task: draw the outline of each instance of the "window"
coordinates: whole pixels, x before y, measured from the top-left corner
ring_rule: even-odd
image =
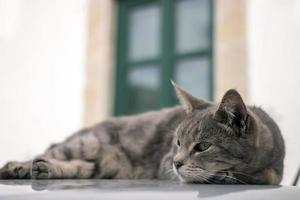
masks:
[[[115,114],[118,115],[139,113],[147,110],[151,110],[174,105],[177,101],[175,97],[174,91],[170,83],[170,78],[196,96],[208,99],[212,99],[212,45],[212,0],[119,0],[118,23],[117,54],[115,101]]]

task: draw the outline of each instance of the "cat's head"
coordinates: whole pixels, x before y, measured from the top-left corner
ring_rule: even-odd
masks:
[[[237,91],[232,89],[227,91],[223,97],[220,104],[215,104],[195,97],[174,83],[173,83],[179,100],[184,109],[187,114],[183,121],[179,125],[176,131],[175,142],[177,146],[176,154],[173,159],[173,169],[180,179],[185,182],[214,183],[236,183],[236,179],[232,176],[232,172],[238,167],[244,166],[251,158],[254,152],[254,136],[251,132],[253,124],[246,107],[241,97]]]

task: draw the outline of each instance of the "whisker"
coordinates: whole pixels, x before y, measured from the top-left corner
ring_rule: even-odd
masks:
[[[233,180],[238,181],[238,182],[243,184],[247,184],[247,183],[235,177],[227,175],[223,174],[225,175],[217,174],[212,175],[214,174],[212,174],[210,175],[221,177],[227,178],[231,179],[232,182],[230,183],[234,183]]]
[[[211,171],[205,170],[206,172],[207,173],[213,177],[216,177],[229,178],[230,183],[236,183],[233,181],[238,181],[240,183],[246,184],[246,183],[240,180],[235,177],[224,174],[213,174],[210,172],[221,172],[226,173],[229,171],[218,171],[214,170],[216,171]]]
[[[232,171],[229,171],[232,173],[233,174],[238,174],[243,175],[250,178],[255,179],[257,178],[255,177],[250,175],[242,172]],[[226,172],[224,173],[228,172],[230,172],[228,171],[217,171],[220,172]]]
[[[240,182],[238,183],[246,184],[247,184],[247,183],[235,177],[230,176],[226,175],[223,176],[226,178],[227,178]]]
[[[210,176],[209,176],[202,172],[205,171],[197,167],[191,166],[187,168],[187,173],[186,171],[184,175],[191,178],[195,179],[195,178],[197,179],[193,182],[195,182],[199,181],[205,183],[214,184],[213,180],[210,180]],[[189,172],[194,172],[192,173]]]
[[[240,174],[248,177],[251,178],[255,179],[255,177],[245,173],[239,172],[231,172],[234,174]]]

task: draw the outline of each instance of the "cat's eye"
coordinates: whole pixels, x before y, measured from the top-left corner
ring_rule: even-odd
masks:
[[[177,140],[177,145],[180,146],[180,142],[181,141]]]
[[[202,152],[208,149],[212,144],[208,142],[201,142],[197,144],[196,144],[194,148],[194,151],[198,152]]]

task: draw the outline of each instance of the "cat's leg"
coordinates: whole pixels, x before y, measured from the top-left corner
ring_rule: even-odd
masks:
[[[127,179],[134,178],[132,166],[128,158],[124,152],[119,148],[115,146],[105,146],[100,152],[101,156],[97,162],[95,177],[95,178],[110,179]]]
[[[32,161],[20,162],[15,161],[11,161],[4,165],[0,170],[0,179],[30,179],[31,177],[31,169]]]
[[[9,162],[0,169],[0,179],[31,179],[29,178],[38,179],[63,178],[90,178],[93,176],[95,165],[93,162],[89,162],[81,160],[75,160],[67,161],[59,160],[51,158],[43,157],[38,157],[32,161],[22,162],[17,162],[15,161]]]
[[[124,151],[116,145],[112,145],[101,143],[92,135],[84,135],[81,137],[75,137],[68,141],[64,143],[53,146],[47,150],[44,156],[55,160],[69,162],[75,160],[87,160],[92,161],[95,165],[95,169],[92,178],[103,178],[107,179],[118,178],[134,178],[132,171],[131,163]]]
[[[119,179],[130,178],[134,178],[132,174],[132,168],[130,162],[125,154],[118,147],[114,146],[104,146],[99,152],[99,158],[92,162],[88,162],[83,160],[78,159],[68,160],[60,160],[53,158],[44,156],[34,159],[32,165],[32,179],[40,179],[63,178],[76,178],[80,179],[87,178],[97,178],[110,179],[115,178]]]
[[[260,172],[254,175],[253,176],[257,178],[256,182],[255,183],[267,184],[276,185],[280,184],[281,180],[282,180],[282,176],[281,176],[277,173],[275,169],[271,168],[267,168]]]
[[[33,179],[50,179],[71,178],[77,178],[82,179],[87,178],[91,178],[94,172],[95,166],[96,165],[92,162],[88,162],[83,160],[73,160],[67,161],[59,160],[51,158],[43,157],[39,157],[35,159],[34,159],[32,163],[32,172],[31,174]]]
[[[159,170],[158,173],[158,177],[159,179],[170,180],[178,180],[178,178],[175,173],[173,169],[173,161],[174,153],[172,150],[167,154],[165,155],[160,164]]]

